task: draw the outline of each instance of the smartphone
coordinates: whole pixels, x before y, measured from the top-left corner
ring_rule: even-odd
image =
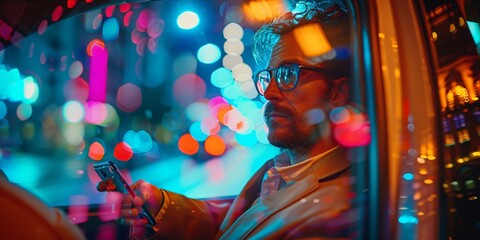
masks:
[[[94,169],[102,180],[108,181],[107,184],[113,183],[115,186],[116,191],[128,194],[133,198],[136,196],[135,192],[130,187],[122,176],[118,168],[114,162],[110,161],[103,162],[97,163],[93,165]],[[151,214],[146,205],[144,204],[140,213],[139,212],[139,217],[147,218],[148,225],[152,226],[156,224],[155,218]]]

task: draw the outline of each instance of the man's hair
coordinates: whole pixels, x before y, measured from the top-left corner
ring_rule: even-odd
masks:
[[[330,1],[320,0],[313,0],[309,1],[297,1],[293,10],[278,17],[265,24],[254,34],[252,48],[257,69],[263,69],[267,67],[271,56],[271,51],[282,35],[287,33],[299,26],[311,23],[320,23],[327,37],[335,51],[336,56],[333,60],[327,62],[337,62],[342,64],[332,64],[333,72],[341,71],[343,76],[349,76],[350,66],[345,64],[349,64],[350,32],[350,20],[346,9],[343,4]],[[343,65],[342,69],[335,69]]]

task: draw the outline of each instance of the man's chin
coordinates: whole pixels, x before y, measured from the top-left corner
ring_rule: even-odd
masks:
[[[269,139],[270,144],[276,147],[284,149],[287,148],[292,148],[295,142],[296,142],[294,138],[292,137],[288,137],[291,135],[289,134],[283,134],[279,133],[271,134],[271,132],[268,136],[268,141]]]

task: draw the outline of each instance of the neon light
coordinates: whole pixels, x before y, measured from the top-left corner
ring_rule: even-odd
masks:
[[[88,99],[91,101],[95,101],[104,103],[106,101],[107,75],[108,52],[103,41],[95,39],[88,44],[87,48],[87,52],[90,57],[90,81],[89,79],[90,87],[89,95]]]

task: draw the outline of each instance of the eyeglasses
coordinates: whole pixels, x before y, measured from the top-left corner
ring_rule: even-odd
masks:
[[[300,73],[302,69],[313,71],[326,74],[330,71],[323,68],[313,67],[309,66],[305,66],[298,64],[292,63],[287,64],[283,64],[276,68],[262,70],[257,73],[254,77],[255,85],[258,92],[263,96],[265,92],[270,83],[272,76],[274,76],[277,85],[280,90],[287,92],[294,90],[298,84],[298,80]]]

